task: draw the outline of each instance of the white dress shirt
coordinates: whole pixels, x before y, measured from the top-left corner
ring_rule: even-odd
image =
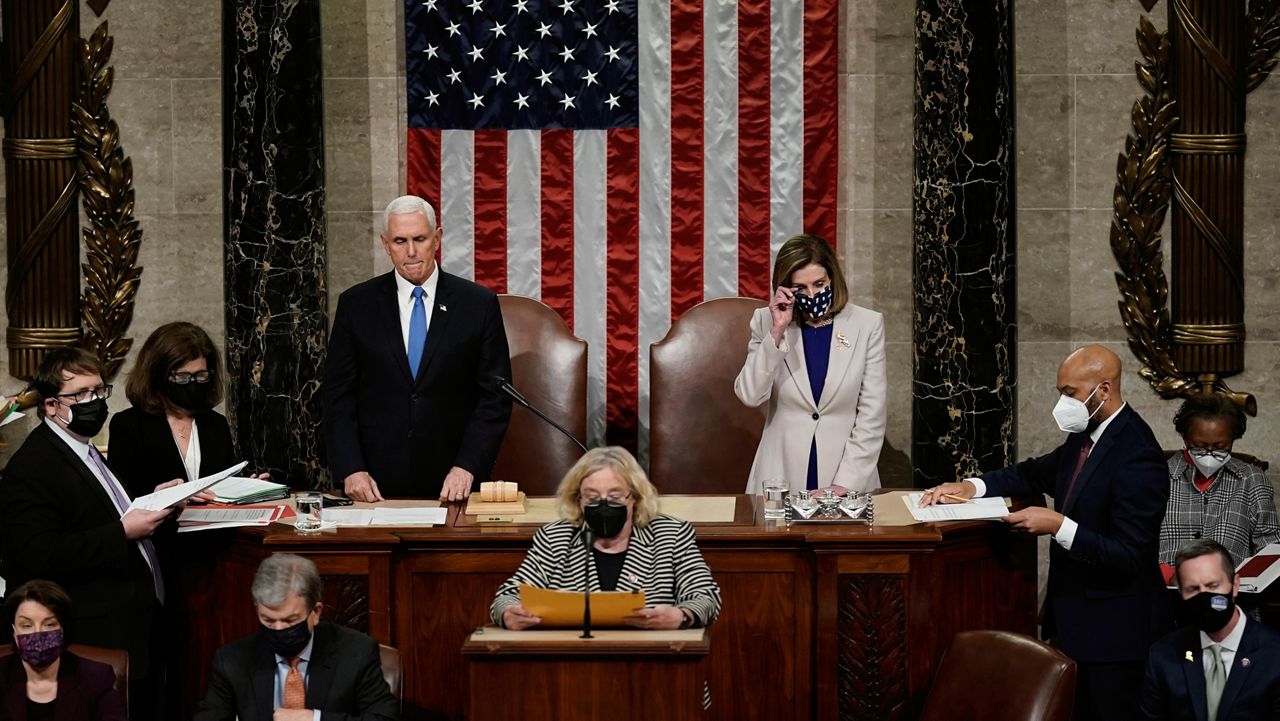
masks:
[[[192,481],[196,480],[200,477],[199,473],[201,457],[198,432],[194,418],[192,418],[185,456],[183,456],[184,465],[187,476],[186,481]],[[179,438],[174,441],[178,442]]]
[[[69,434],[66,430],[46,417],[44,421],[73,451],[85,465],[94,478],[98,480],[108,498],[122,518],[127,511],[127,507],[122,508],[116,498],[116,494],[112,490],[111,485],[116,488],[122,498],[130,498],[129,494],[108,469],[108,478],[103,478],[100,474],[96,465],[89,455],[90,444],[81,441]],[[151,560],[141,546],[141,541],[134,541],[135,545],[153,573],[158,573],[158,569],[153,567]]]
[[[402,335],[402,339],[407,355],[408,349],[411,316],[414,305],[413,290],[417,287],[404,278],[397,272],[393,270],[396,286],[397,304]],[[423,303],[424,303],[426,326],[429,331],[436,298],[439,275],[439,264],[436,263],[432,272],[420,287],[424,289]]]
[[[1224,679],[1229,678],[1235,655],[1239,648],[1246,623],[1247,614],[1242,612],[1237,608],[1235,612],[1237,617],[1236,627],[1219,644],[1221,657],[1225,672]],[[1202,660],[1206,673],[1206,677],[1213,659],[1212,654],[1208,652],[1208,648],[1216,643],[1206,633],[1200,630],[1199,634],[1202,650]]]
[[[1066,550],[1070,550],[1078,529],[1078,524],[1072,519],[1064,515],[1062,523],[1058,531],[1053,536],[1054,540]],[[1121,407],[1100,423],[1089,435],[1092,444],[1091,448],[1095,447],[1110,424],[1128,404],[1124,402]],[[969,478],[965,479],[976,487],[974,497],[984,497],[986,493],[986,484],[979,478]],[[1064,503],[1066,499],[1055,499],[1055,507]]]

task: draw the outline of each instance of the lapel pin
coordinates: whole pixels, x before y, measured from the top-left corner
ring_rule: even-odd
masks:
[[[447,308],[444,304],[440,304],[439,303],[438,308],[440,311],[447,312]]]
[[[1188,662],[1194,662],[1194,657],[1192,651],[1186,651],[1185,656],[1185,660]]]
[[[846,348],[850,347],[850,343],[847,337],[842,333],[837,333],[836,336],[837,343],[841,346]]]
[[[628,578],[629,582],[634,585],[638,584],[639,578],[633,573],[629,573]]]
[[[1246,658],[1242,658],[1240,662],[1243,668],[1248,668],[1251,664],[1250,659]]]

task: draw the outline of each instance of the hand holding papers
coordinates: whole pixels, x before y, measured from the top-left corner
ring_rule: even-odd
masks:
[[[920,508],[922,493],[905,493],[903,499],[914,519],[919,522],[933,522],[957,520],[999,520],[1010,513],[1003,497],[969,499],[970,503],[938,504]]]
[[[583,593],[578,591],[558,591],[539,588],[525,584],[520,584],[520,604],[533,615],[542,618],[539,627],[550,628],[577,628],[582,626],[584,606]],[[591,592],[591,617],[593,626],[608,627],[624,627],[626,618],[633,616],[636,609],[645,607],[645,593],[637,591],[631,592]]]
[[[128,511],[141,510],[158,511],[173,507],[185,501],[198,493],[212,487],[245,467],[248,462],[241,462],[229,468],[209,476],[177,485],[136,498],[130,505]]]

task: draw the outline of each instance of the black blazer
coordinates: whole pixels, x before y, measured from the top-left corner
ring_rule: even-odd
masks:
[[[110,424],[108,462],[112,471],[134,497],[154,492],[156,485],[175,479],[196,480],[187,477],[186,469],[166,418],[147,413],[136,406],[112,415]],[[224,470],[238,461],[228,423],[219,412],[208,410],[194,415],[199,440],[201,477]]]
[[[306,708],[322,711],[322,721],[360,721],[393,720],[399,718],[399,704],[390,691],[381,670],[379,649],[376,641],[364,634],[322,621],[315,629],[306,685]],[[256,633],[217,650],[207,691],[194,721],[269,721],[273,714],[276,667],[274,655]]]
[[[1165,637],[1151,647],[1141,701],[1142,716],[1147,719],[1201,721],[1207,719],[1204,665],[1199,630],[1186,626]],[[1258,721],[1280,719],[1280,634],[1259,622],[1249,618],[1228,676],[1216,718],[1226,721]],[[1186,660],[1189,651],[1193,660]]]
[[[477,484],[489,476],[511,414],[511,401],[494,387],[494,376],[510,377],[509,350],[497,296],[487,289],[441,270],[420,371],[416,378],[410,373],[401,330],[393,271],[356,285],[340,295],[329,345],[323,386],[324,428],[328,459],[335,483],[358,471],[369,471],[384,496],[437,496],[448,471],[456,465],[473,473]]]
[[[63,652],[59,666],[57,695],[54,704],[54,721],[127,721],[124,705],[118,693],[114,690],[115,674],[109,665],[82,658],[68,652]],[[27,721],[26,673],[17,653],[0,658],[0,721]]]
[[[1079,524],[1070,552],[1051,540],[1049,574],[1042,629],[1046,637],[1058,636],[1063,652],[1078,662],[1111,662],[1145,660],[1150,643],[1169,628],[1162,581],[1158,566],[1159,533],[1169,490],[1164,455],[1147,423],[1127,404],[1119,411],[1088,456],[1070,498],[1064,498],[1086,433],[1071,434],[1063,445],[1048,454],[982,476],[989,496],[1043,493],[1054,496],[1056,509]]]
[[[105,489],[69,445],[44,422],[39,423],[12,457],[0,485],[5,502],[0,505],[0,552],[3,558],[3,575],[10,589],[35,578],[52,580],[63,586],[73,599],[78,643],[130,651],[130,676],[144,679],[149,671],[148,642],[156,602],[153,576],[136,542],[126,540],[120,516]]]

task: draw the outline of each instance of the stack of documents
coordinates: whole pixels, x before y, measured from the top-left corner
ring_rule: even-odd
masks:
[[[241,505],[259,503],[272,500],[287,498],[290,492],[286,485],[263,480],[234,476],[225,479],[213,489],[216,502],[226,504]]]
[[[1255,555],[1241,563],[1236,573],[1240,583],[1241,592],[1259,593],[1264,590],[1280,577],[1280,543],[1273,543],[1264,547]]]
[[[414,526],[443,524],[447,517],[447,509],[442,507],[395,508],[390,507],[379,507],[375,508],[354,508],[326,509],[322,510],[322,519],[326,524],[332,522],[341,527],[350,526]]]
[[[923,508],[918,507],[923,493],[916,492],[903,495],[903,500],[914,519],[919,522],[935,522],[957,520],[999,520],[1010,513],[1003,497],[974,498],[968,503],[937,504]]]
[[[241,462],[225,470],[196,480],[183,483],[135,498],[131,503],[128,511],[139,509],[143,510],[158,511],[176,506],[186,501],[193,496],[222,482],[246,466],[247,462]]]
[[[248,506],[232,508],[222,507],[187,507],[178,518],[179,533],[204,530],[252,526],[264,526],[281,519],[297,515],[286,505],[274,506]]]

